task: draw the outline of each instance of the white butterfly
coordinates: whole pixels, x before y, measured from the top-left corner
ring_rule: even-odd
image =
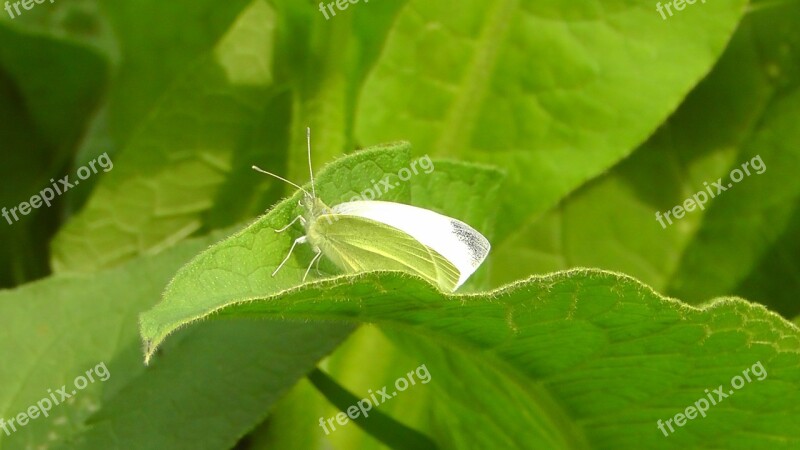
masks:
[[[309,243],[315,253],[304,275],[304,281],[312,266],[324,255],[343,271],[352,272],[375,270],[400,270],[416,274],[436,284],[443,290],[454,291],[464,283],[484,261],[491,247],[487,239],[480,233],[465,223],[450,217],[422,208],[399,203],[380,201],[351,201],[329,207],[316,197],[313,174],[311,167],[310,128],[307,131],[309,170],[311,181],[311,193],[296,184],[276,175],[253,166],[257,170],[291,184],[304,192],[304,197],[301,203],[305,211],[277,232],[283,232],[299,220],[307,233],[294,241],[287,255],[274,271],[273,277],[288,260],[297,244]]]

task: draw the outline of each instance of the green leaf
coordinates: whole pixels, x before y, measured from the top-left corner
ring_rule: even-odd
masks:
[[[287,172],[289,179],[304,179],[307,173],[305,147],[305,128],[310,127],[313,132],[314,165],[318,167],[345,153],[351,152],[357,147],[352,135],[355,111],[359,90],[368,72],[379,56],[385,37],[390,31],[397,12],[405,4],[406,0],[392,2],[374,3],[367,8],[354,8],[332,20],[326,21],[316,7],[291,0],[275,0],[275,7],[279,12],[277,65],[279,82],[286,85],[292,98],[289,144],[286,148],[289,155]],[[362,146],[373,145],[387,140],[360,142]]]
[[[15,221],[8,208],[13,208],[23,201],[28,201],[31,197],[23,197],[27,192],[37,193],[42,186],[34,181],[46,182],[36,175],[44,169],[46,158],[56,151],[41,138],[36,138],[36,126],[31,117],[27,114],[23,99],[14,83],[7,75],[4,70],[0,70],[0,139],[5,151],[0,152],[0,179],[17,188],[0,190],[0,201],[9,217],[0,219],[0,240],[6,245],[0,246],[0,287],[12,287],[45,275],[49,272],[47,241],[40,237],[52,234],[44,218],[53,218],[53,211],[34,210],[29,218],[18,214],[22,222]],[[13,149],[27,148],[29,153],[38,158],[19,158]],[[18,255],[27,255],[20,259]]]
[[[8,210],[0,221],[0,242],[5,243],[0,250],[0,286],[11,287],[49,274],[49,240],[62,220],[59,201],[55,199],[53,207],[35,209],[27,216],[12,210],[51,184],[50,179],[63,177],[78,140],[85,128],[91,111],[99,100],[106,78],[106,62],[96,52],[71,42],[65,42],[48,35],[26,31],[0,20],[0,150],[0,178],[8,186],[0,190],[0,205]]]
[[[207,0],[164,2],[156,0],[143,0],[135,2],[122,2],[103,0],[102,5],[115,32],[117,52],[113,59],[119,63],[119,76],[112,85],[109,95],[109,127],[115,142],[124,145],[134,136],[144,120],[152,116],[153,108],[165,103],[164,97],[191,72],[199,71],[198,78],[213,74],[213,67],[221,62],[205,56],[219,47],[231,28],[251,27],[249,34],[237,38],[244,52],[254,52],[247,55],[254,71],[264,70],[269,61],[266,54],[258,52],[266,42],[270,42],[269,31],[270,19],[264,16],[264,3],[245,0],[222,2]],[[214,86],[210,86],[203,91],[206,96],[213,91]],[[263,22],[255,22],[256,17]],[[250,16],[246,18],[248,8]]]
[[[107,63],[96,51],[73,42],[60,40],[48,35],[24,31],[0,21],[0,64],[17,85],[24,100],[27,112],[37,127],[37,134],[58,151],[48,170],[59,169],[82,134],[91,113],[100,99],[107,76]]]
[[[753,285],[743,287],[758,300],[766,299],[791,317],[800,310],[796,297],[787,290],[786,281],[799,288],[797,273],[800,217],[800,183],[795,170],[800,164],[800,132],[797,127],[797,118],[800,113],[800,91],[796,91],[772,103],[762,118],[760,126],[743,147],[731,169],[741,171],[741,164],[757,157],[764,163],[765,171],[760,175],[754,170],[738,184],[728,183],[729,190],[719,196],[703,218],[703,224],[696,237],[683,255],[681,263],[670,285],[670,292],[687,297],[696,302],[718,292],[738,292],[740,284],[752,277]],[[785,285],[779,290],[766,288],[771,277]],[[765,282],[756,282],[755,277],[766,276]],[[727,173],[722,180],[731,180]],[[770,267],[774,272],[769,276]]]
[[[624,272],[688,302],[699,303],[720,295],[739,295],[767,305],[791,318],[799,311],[795,297],[798,247],[797,206],[798,185],[790,167],[796,166],[800,144],[792,123],[798,112],[792,110],[799,80],[797,60],[785,56],[800,51],[800,41],[793,25],[800,17],[800,10],[788,3],[756,10],[746,18],[712,73],[695,89],[669,121],[630,158],[568,197],[556,208],[538,220],[520,229],[496,251],[497,270],[492,271],[494,285],[524,277],[531,272],[546,272],[576,267],[595,267]],[[654,213],[669,211],[719,178],[727,179],[730,171],[749,161],[759,154],[768,168],[763,175],[752,174],[726,192],[667,227],[661,228]],[[769,142],[777,136],[779,143]]]
[[[800,105],[800,60],[793,56],[800,52],[800,36],[793,25],[800,19],[800,7],[790,3],[771,6],[765,3],[767,9],[753,11],[751,24],[753,45],[758,49],[758,58],[747,70],[763,77],[769,97],[758,119],[758,123],[744,139],[733,162],[721,176],[729,178],[728,172],[757,156],[762,159],[767,171],[748,176],[716,199],[704,216],[701,228],[682,256],[679,267],[669,285],[668,292],[696,302],[723,292],[746,296],[765,304],[789,318],[800,313],[800,305],[795,294],[800,287],[797,271],[800,263],[800,184],[795,169],[800,163],[800,134],[796,126]],[[743,71],[740,60],[736,70]]]
[[[29,284],[17,289],[0,292],[0,315],[5,323],[0,329],[0,354],[13,356],[14,363],[0,365],[0,418],[11,419],[48,395],[48,389],[54,390],[73,383],[73,379],[102,362],[107,364],[111,377],[105,382],[91,384],[66,405],[53,408],[48,418],[39,417],[9,436],[0,432],[0,446],[4,449],[24,449],[31,445],[44,445],[55,440],[60,441],[79,430],[84,419],[97,410],[105,397],[117,391],[144,369],[139,355],[135,325],[138,312],[151,306],[156,300],[174,271],[194,254],[213,242],[214,238],[186,242],[163,255],[143,259],[122,267],[92,276],[60,276]]]
[[[353,330],[348,324],[302,324],[281,322],[233,321],[218,323],[214,326],[188,336],[180,343],[162,354],[154,365],[105,402],[101,411],[89,419],[87,428],[63,448],[76,449],[117,449],[122,450],[230,448],[246,433],[266,417],[277,401],[298,381],[314,368],[315,364]],[[286,343],[291,343],[291,352],[286,351]]]
[[[165,300],[142,317],[142,336],[153,350],[174,330],[200,318],[243,317],[338,320],[346,323],[371,322],[386,328],[407,332],[458,356],[454,361],[470,363],[457,372],[451,367],[429,367],[436,385],[464,421],[481,418],[480,429],[454,430],[448,448],[510,448],[595,446],[600,448],[661,447],[673,445],[742,448],[798,445],[800,434],[792,425],[799,417],[797,386],[800,373],[800,330],[773,314],[739,299],[720,299],[700,310],[663,297],[630,278],[602,271],[576,270],[526,280],[498,291],[464,296],[445,294],[409,275],[392,273],[346,276],[315,282],[282,292],[266,291],[262,295],[222,296],[210,290],[190,305],[168,292]],[[658,419],[667,420],[705,395],[704,391],[725,383],[760,361],[769,376],[753,383],[712,408],[704,419],[693,421],[666,439],[656,426]],[[460,374],[461,384],[436,383],[436,373]]]
[[[508,170],[515,195],[504,199],[505,217],[498,234],[502,239],[521,224],[540,215],[568,193],[612,166],[643,142],[678,105],[686,94],[712,67],[743,13],[745,0],[703,4],[665,22],[652,6],[629,0],[603,6],[593,2],[522,2],[510,0],[491,2],[472,0],[458,5],[422,0],[409,2],[396,20],[380,58],[362,90],[356,118],[356,138],[368,142],[401,138],[410,140],[416,147],[437,156],[458,155],[469,160],[489,162]]]
[[[40,416],[10,435],[0,431],[0,449],[25,449],[32,445],[58,445],[62,448],[109,449],[169,449],[228,448],[266,416],[271,406],[352,330],[351,326],[340,324],[319,325],[231,321],[185,333],[160,355],[155,364],[146,370],[142,363],[136,324],[139,312],[153,305],[175,270],[192,256],[219,238],[217,233],[206,239],[187,241],[155,257],[140,258],[117,268],[86,275],[61,275],[14,290],[0,293],[0,315],[7,323],[0,331],[0,354],[14,355],[14,363],[0,366],[0,418],[9,421],[63,385],[71,386],[75,377],[104,362],[111,376],[104,382],[95,381],[64,404],[53,407],[48,418]],[[282,346],[291,341],[292,353]]]
[[[222,36],[248,4],[248,0],[235,0],[224,2],[209,0],[162,2],[151,0],[124,2],[104,1],[78,3],[56,2],[47,9],[53,13],[46,22],[47,28],[59,35],[66,34],[101,49],[113,66],[116,75],[110,82],[103,107],[98,111],[81,146],[78,160],[89,160],[105,152],[113,157],[128,146],[130,142],[166,96],[171,92],[175,83],[180,83],[187,71],[194,70],[203,56],[211,52]],[[76,211],[85,204],[90,192],[83,189],[68,193],[69,209]],[[85,182],[93,185],[97,180],[91,178]],[[34,14],[42,10],[35,7]]]
[[[53,244],[53,266],[56,271],[89,271],[116,264],[142,253],[156,253],[201,229],[203,215],[212,208],[213,200],[231,167],[234,152],[247,136],[270,95],[274,11],[261,0],[255,0],[217,44],[212,53],[191,67],[162,100],[136,135],[128,144],[124,152],[115,156],[116,169],[104,176],[86,207],[61,232]]]

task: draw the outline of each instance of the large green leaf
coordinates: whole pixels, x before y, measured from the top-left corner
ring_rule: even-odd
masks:
[[[741,170],[741,164],[757,158],[763,162],[764,171],[760,174],[754,171],[738,184],[727,183],[729,190],[720,195],[704,217],[702,226],[695,239],[685,252],[670,286],[670,292],[684,296],[696,302],[720,292],[736,292],[752,273],[754,284],[748,290],[756,300],[772,304],[790,317],[800,311],[800,306],[794,294],[800,286],[797,276],[800,232],[800,182],[795,169],[800,166],[800,131],[797,126],[797,119],[800,114],[800,89],[790,94],[772,103],[762,119],[761,125],[737,155],[739,160],[730,168]],[[770,285],[769,279],[779,280],[782,286],[780,291],[764,288]],[[755,277],[765,277],[765,282],[755,282]],[[765,265],[758,274],[759,264]],[[724,179],[730,179],[726,173]]]
[[[255,0],[217,44],[212,53],[194,64],[172,88],[129,143],[124,151],[115,157],[116,168],[103,177],[89,203],[61,232],[53,245],[54,270],[86,271],[117,264],[137,254],[157,252],[190,235],[202,227],[202,216],[211,209],[215,197],[230,170],[236,148],[245,143],[269,97],[272,78],[273,10],[261,0]]]
[[[796,294],[800,288],[800,279],[797,275],[800,264],[800,184],[796,168],[800,166],[800,132],[797,127],[797,119],[800,113],[800,34],[795,25],[800,18],[800,5],[792,3],[774,5],[764,2],[764,9],[757,9],[751,17],[753,46],[757,49],[759,58],[747,70],[762,77],[770,96],[759,117],[759,121],[739,147],[735,159],[723,176],[727,178],[729,170],[740,169],[742,164],[759,156],[766,168],[763,173],[750,175],[720,196],[704,216],[701,228],[682,256],[679,267],[670,283],[668,292],[695,302],[723,293],[746,295],[790,317],[800,312]]]
[[[105,152],[113,156],[126,145],[172,85],[204,54],[210,51],[224,32],[247,5],[247,0],[220,2],[210,0],[161,2],[151,0],[131,1],[88,1],[53,2],[26,12],[13,20],[28,29],[46,33],[66,42],[79,42],[95,48],[105,56],[113,72],[102,107],[96,111],[92,123],[80,146],[75,167]],[[85,188],[67,193],[68,209],[73,210],[80,208],[90,193],[90,189]],[[58,74],[51,64],[45,63],[36,72]],[[83,183],[87,187],[95,184],[97,179],[91,178]],[[73,61],[73,68],[86,68],[81,64]]]
[[[800,442],[800,434],[793,425],[800,415],[797,390],[800,371],[800,330],[773,313],[738,299],[720,299],[700,310],[663,297],[631,278],[601,271],[575,270],[526,280],[498,291],[471,295],[448,295],[407,274],[392,273],[343,276],[283,291],[265,290],[263,294],[230,295],[222,284],[198,292],[180,278],[174,280],[163,302],[142,316],[142,335],[151,354],[169,333],[196,320],[209,317],[248,317],[340,320],[345,323],[373,322],[388,329],[399,330],[441,347],[442,357],[429,364],[430,373],[453,374],[447,381],[433,384],[450,410],[457,410],[462,429],[441,429],[438,438],[450,448],[569,448],[591,446],[602,448],[701,446],[737,448],[772,445],[787,448]],[[706,418],[698,418],[667,438],[657,428],[656,421],[669,419],[706,395],[704,390],[724,385],[727,392],[731,378],[759,362],[769,376],[752,383],[710,409]],[[196,260],[188,278],[220,273],[220,266],[209,259]],[[448,384],[457,373],[461,383]]]
[[[262,48],[272,40],[269,35],[271,20],[267,13],[255,6],[258,2],[243,0],[216,2],[209,0],[181,0],[169,2],[150,0],[127,2],[105,0],[100,2],[115,32],[119,55],[114,55],[114,60],[119,62],[118,73],[109,94],[109,127],[115,142],[125,144],[134,136],[144,120],[153,115],[153,108],[164,103],[163,97],[186,77],[187,72],[200,70],[198,77],[209,76],[215,65],[224,66],[221,55],[216,61],[210,58],[198,63],[206,54],[220,48],[220,40],[228,39],[227,45],[243,46],[239,58],[250,60],[250,73],[256,77],[250,81],[260,83],[268,76],[263,73],[270,68],[268,55]],[[228,66],[236,75],[248,72],[240,63]],[[249,30],[235,37],[230,35],[230,27]],[[213,85],[206,88],[202,94],[209,95],[217,87]],[[231,48],[216,51],[232,53]],[[244,13],[249,4],[251,9],[250,13]]]
[[[356,121],[356,138],[368,142],[401,138],[411,140],[417,148],[435,155],[458,155],[470,160],[491,162],[508,170],[516,195],[504,199],[506,215],[499,232],[501,238],[526,221],[539,216],[569,192],[612,166],[643,142],[676,107],[691,88],[710,70],[742,15],[746,1],[710,2],[687,10],[665,22],[650,4],[629,0],[600,4],[591,1],[545,2],[507,0],[495,2],[471,0],[454,7],[449,3],[421,0],[408,2],[396,21],[379,60],[361,92]]]
[[[800,17],[800,7],[788,3],[755,10],[743,23],[717,66],[662,128],[629,159],[575,193],[536,222],[519,229],[496,253],[499,266],[493,273],[495,284],[513,280],[532,272],[545,272],[586,265],[624,272],[694,304],[716,296],[738,294],[766,304],[791,317],[797,313],[796,290],[797,238],[796,214],[798,189],[792,167],[796,167],[800,142],[793,124],[798,113],[792,110],[798,79],[797,60],[786,56],[800,50],[800,38],[793,25]],[[654,213],[668,211],[719,178],[727,179],[730,171],[753,159],[758,154],[769,169],[761,175],[753,174],[719,197],[709,201],[704,210],[695,209],[673,225],[662,228]],[[769,141],[778,135],[779,143]]]

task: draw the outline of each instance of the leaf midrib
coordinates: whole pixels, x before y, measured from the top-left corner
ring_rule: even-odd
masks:
[[[512,23],[513,12],[518,8],[518,0],[504,0],[497,3],[493,11],[488,15],[488,19],[477,42],[477,49],[461,84],[458,95],[452,104],[446,118],[441,127],[442,132],[434,147],[438,155],[450,157],[455,157],[460,149],[469,148],[467,144],[474,128],[474,124],[479,110],[479,105],[484,101],[491,77],[494,72],[501,46]]]

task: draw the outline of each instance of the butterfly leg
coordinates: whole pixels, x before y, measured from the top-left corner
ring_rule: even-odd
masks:
[[[316,262],[320,259],[322,255],[322,251],[318,249],[316,249],[316,254],[312,259],[312,260],[307,269],[304,275],[303,280],[304,281],[309,273],[311,268],[314,264]]]
[[[321,258],[318,258],[317,260],[315,269],[317,274],[321,276],[322,274],[319,269],[319,263],[320,265]]]
[[[301,223],[305,225],[305,219],[300,215],[299,215],[293,219],[290,223],[283,227],[279,229],[277,229],[273,230],[277,233],[280,233],[284,231],[293,225],[299,220]]]
[[[294,241],[287,255],[277,268],[275,270],[272,274],[273,278],[275,275],[282,267],[288,260],[297,244],[302,244],[307,242],[307,237],[305,236],[301,236]]]

